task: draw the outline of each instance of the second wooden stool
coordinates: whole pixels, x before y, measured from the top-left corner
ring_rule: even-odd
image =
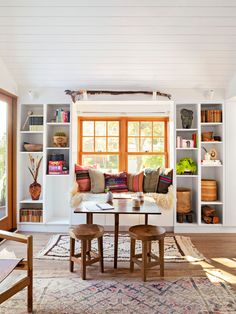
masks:
[[[141,267],[142,271],[142,275],[143,281],[146,281],[147,268],[148,269],[160,264],[160,273],[161,277],[164,277],[164,245],[165,229],[163,228],[151,225],[137,225],[132,227],[128,230],[131,238],[130,257],[130,271],[133,272],[134,268],[134,263]],[[159,258],[151,252],[152,245],[152,241],[156,241],[159,240]],[[135,248],[136,240],[142,240],[142,254],[135,254]]]
[[[81,266],[81,277],[84,281],[86,278],[86,266],[90,265],[97,262],[100,262],[100,270],[103,274],[104,270],[103,259],[103,239],[104,229],[102,226],[95,224],[82,224],[69,229],[70,239],[70,271],[73,272],[74,268],[74,263],[79,263]],[[95,239],[96,237],[98,241],[98,254],[90,250],[90,246],[91,240]],[[75,255],[75,240],[81,240],[81,253]]]

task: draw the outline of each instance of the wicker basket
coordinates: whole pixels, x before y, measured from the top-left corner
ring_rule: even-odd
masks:
[[[201,182],[201,200],[204,201],[216,201],[217,199],[217,182],[214,180],[202,179]]]
[[[192,208],[191,207],[191,189],[185,188],[178,188],[177,191],[177,212],[183,214],[189,213],[190,212]]]

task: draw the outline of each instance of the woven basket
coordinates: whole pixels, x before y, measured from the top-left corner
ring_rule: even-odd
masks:
[[[185,214],[190,212],[192,208],[191,207],[191,189],[185,188],[178,188],[177,191],[177,212],[180,213]]]
[[[212,141],[213,137],[213,132],[202,132],[202,141]]]
[[[204,201],[216,201],[217,199],[217,184],[216,180],[201,179],[201,200]]]

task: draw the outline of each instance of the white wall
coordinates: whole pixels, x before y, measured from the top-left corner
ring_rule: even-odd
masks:
[[[0,61],[0,88],[5,90],[6,91],[15,95],[17,95],[17,85],[14,79],[9,71],[2,60],[1,58]]]

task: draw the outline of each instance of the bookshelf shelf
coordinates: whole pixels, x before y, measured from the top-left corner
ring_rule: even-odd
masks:
[[[28,204],[26,203],[31,204],[43,204],[43,200],[42,199],[38,200],[26,199],[24,199],[20,201],[21,204],[25,204],[23,203]]]

